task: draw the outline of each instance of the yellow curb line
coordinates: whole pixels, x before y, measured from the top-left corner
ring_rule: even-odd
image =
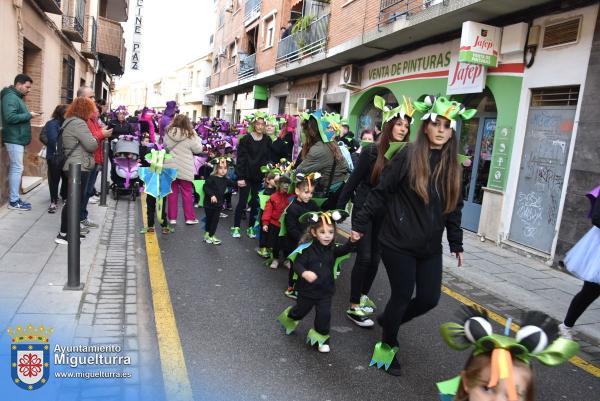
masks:
[[[193,396],[179,334],[173,309],[159,244],[155,232],[145,234],[145,240],[155,320],[165,392],[168,400],[173,401],[193,401]],[[140,197],[144,227],[147,227],[146,202],[146,193]]]
[[[485,310],[490,318],[504,327],[506,325],[507,319],[485,307],[458,293],[445,286],[442,286],[442,292],[463,304],[469,306],[473,305]],[[600,367],[597,366],[577,356],[573,356],[569,361],[569,362],[590,374],[596,377],[600,377]],[[345,238],[349,238],[350,233],[338,227],[338,233]],[[511,330],[515,332],[519,330],[520,326],[514,323],[511,323]]]

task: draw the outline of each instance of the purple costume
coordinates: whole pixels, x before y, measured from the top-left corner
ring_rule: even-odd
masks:
[[[168,126],[171,122],[176,113],[179,111],[177,107],[176,101],[166,101],[166,108],[163,113],[163,115],[159,123],[159,129],[160,143],[162,144],[165,133],[166,135],[166,130]]]

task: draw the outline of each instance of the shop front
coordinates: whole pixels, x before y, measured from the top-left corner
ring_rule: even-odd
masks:
[[[412,100],[420,100],[427,95],[447,95],[461,102],[468,108],[475,108],[478,112],[474,118],[458,125],[456,134],[459,138],[460,152],[471,157],[470,165],[464,166],[462,188],[465,205],[463,211],[462,227],[487,237],[496,238],[499,224],[499,213],[493,209],[499,202],[501,207],[509,168],[513,136],[522,84],[523,63],[507,63],[491,68],[458,62],[459,40],[425,47],[420,49],[368,64],[363,67],[362,90],[352,95],[350,101],[350,126],[358,132],[364,129],[373,129],[381,125],[381,112],[372,105],[375,95],[383,96],[390,107],[398,105],[404,95]],[[416,137],[421,125],[421,115],[417,115],[411,127],[411,141]]]

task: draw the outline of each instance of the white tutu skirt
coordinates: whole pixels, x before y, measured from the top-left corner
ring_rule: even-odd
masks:
[[[564,260],[567,270],[575,276],[582,280],[600,284],[600,228],[593,226],[573,247],[572,249],[568,251]]]

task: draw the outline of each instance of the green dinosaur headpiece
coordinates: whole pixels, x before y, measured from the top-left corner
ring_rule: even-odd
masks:
[[[273,164],[274,163],[269,163],[265,166],[261,166],[260,171],[265,174],[272,173],[277,175],[286,174],[289,176],[294,164],[290,162],[283,158],[277,163]]]
[[[395,108],[391,108],[385,104],[385,98],[378,96],[374,96],[374,106],[378,109],[382,110],[382,124],[381,128],[383,131],[383,126],[389,121],[398,116],[403,119],[406,117],[412,118],[416,110],[410,100],[410,98],[403,96],[403,100],[401,104]]]
[[[456,130],[456,121],[459,117],[463,120],[470,120],[476,113],[476,109],[468,109],[462,104],[456,101],[453,101],[443,96],[438,97],[429,95],[425,97],[423,102],[419,101],[413,102],[415,108],[419,111],[424,113],[422,120],[428,120],[435,121],[438,115],[446,118],[451,121],[451,125],[452,129]]]
[[[218,167],[222,166],[227,168],[229,166],[234,164],[233,159],[229,157],[221,156],[222,157],[217,157],[210,160],[210,164],[214,165],[213,166],[213,171],[216,171]]]
[[[451,322],[443,324],[440,328],[441,335],[447,345],[456,350],[465,350],[473,346],[473,355],[490,354],[491,359],[489,387],[495,387],[500,379],[505,380],[509,401],[519,401],[512,374],[512,357],[516,358],[529,365],[532,358],[547,366],[557,366],[567,361],[579,351],[579,345],[574,341],[563,338],[558,338],[551,342],[557,333],[557,326],[548,316],[541,312],[534,311],[526,313],[523,318],[523,324],[516,334],[514,338],[509,336],[511,322],[509,318],[504,335],[494,333],[493,328],[487,317],[487,313],[482,309],[468,308],[466,318],[462,324]]]
[[[337,135],[341,132],[341,127],[345,120],[337,113],[325,113],[321,110],[317,110],[316,112],[310,114],[306,112],[302,113],[301,116],[302,121],[306,121],[313,117],[316,121],[320,136],[323,142],[326,143],[333,141]]]
[[[328,225],[332,225],[333,223],[338,224],[344,221],[349,215],[345,210],[333,210],[314,212],[308,212],[304,214],[299,217],[299,221],[304,224],[310,224],[312,225],[317,223],[321,220]]]
[[[248,124],[246,130],[249,134],[250,133],[254,132],[254,123],[259,119],[263,119],[266,123],[269,117],[269,114],[265,112],[259,111],[255,111],[257,112],[245,116],[244,119]]]

